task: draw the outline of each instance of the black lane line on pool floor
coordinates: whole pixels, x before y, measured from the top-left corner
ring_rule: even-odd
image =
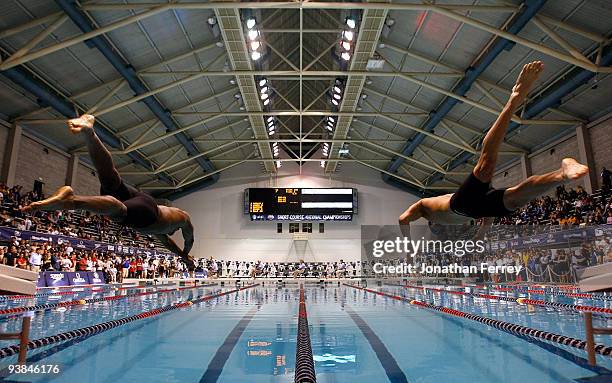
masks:
[[[213,357],[208,366],[207,369],[200,380],[200,383],[213,383],[217,382],[229,357],[238,341],[254,316],[259,309],[259,305],[258,305],[247,312],[243,317],[228,335]]]
[[[546,342],[539,339],[520,334],[515,333],[498,329],[496,329],[502,332],[513,336],[523,340],[541,348],[546,351],[565,359],[581,368],[597,373],[598,375],[592,378],[594,379],[600,376],[610,379],[612,371],[601,365],[592,366],[588,364],[588,360],[570,351],[551,343]],[[490,343],[495,341],[483,332],[465,325],[466,321],[462,321],[458,318],[445,315],[438,311],[434,311],[433,313],[438,314],[444,318],[481,337],[488,340]],[[531,361],[524,356],[518,355],[517,356],[529,363]],[[400,295],[408,300],[410,298],[404,294]],[[592,382],[597,383],[597,379]],[[580,379],[576,379],[576,381],[581,381]],[[587,380],[591,378],[583,378]]]
[[[35,364],[44,359],[80,343],[88,339],[107,332],[100,332],[98,333],[92,334],[85,336],[76,338],[57,344],[47,349],[44,349],[36,354],[28,354],[26,364]],[[124,329],[115,336],[104,342],[100,345],[95,347],[90,354],[97,352],[100,350],[104,349],[105,346],[110,345],[116,341],[125,337],[125,335],[140,329],[158,320],[163,319],[163,316],[156,316],[147,321],[143,322],[139,325],[130,329],[126,328]],[[9,376],[14,375],[9,373],[8,367],[6,367],[0,371],[0,382],[5,382],[9,383],[14,381],[8,379]]]
[[[546,342],[540,339],[521,334],[511,332],[496,328],[497,330],[528,342],[564,359],[580,367],[591,371],[600,375],[606,376],[609,378],[612,374],[612,370],[600,365],[590,366],[588,360],[576,354],[553,343]],[[454,323],[482,337],[486,338],[483,332],[477,331],[475,328],[465,327],[465,321],[459,320],[459,318],[446,315],[438,311],[431,311]],[[405,299],[410,299],[409,295],[403,294],[399,295]],[[390,292],[382,290],[386,293],[390,293]]]
[[[408,383],[407,378],[397,363],[397,362],[385,345],[376,334],[362,318],[354,311],[345,305],[345,310],[360,330],[371,346],[385,371],[391,383]]]

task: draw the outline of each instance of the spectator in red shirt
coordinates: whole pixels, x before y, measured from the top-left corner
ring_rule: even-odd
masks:
[[[17,267],[23,269],[27,269],[27,262],[28,262],[24,254],[22,252],[17,259],[16,263]]]
[[[142,278],[143,267],[143,263],[141,258],[138,258],[136,264],[136,277],[138,278]]]
[[[86,257],[83,257],[79,260],[78,265],[78,270],[81,271],[86,271],[87,269],[87,261]]]
[[[136,274],[136,262],[130,262],[129,273],[129,277],[131,278],[135,278]]]

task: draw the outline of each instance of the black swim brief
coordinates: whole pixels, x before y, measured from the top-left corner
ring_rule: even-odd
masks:
[[[136,228],[143,228],[151,225],[158,221],[159,214],[159,210],[156,202],[151,196],[131,186],[127,185],[121,180],[121,184],[113,191],[108,190],[103,186],[101,187],[100,194],[113,196],[123,203],[127,207],[127,212],[125,217],[121,223],[126,226]]]
[[[513,213],[506,208],[503,202],[503,196],[506,189],[495,189],[491,187],[490,182],[482,182],[471,173],[451,198],[450,203],[450,207],[453,212],[460,215],[477,219],[484,217],[502,217]]]

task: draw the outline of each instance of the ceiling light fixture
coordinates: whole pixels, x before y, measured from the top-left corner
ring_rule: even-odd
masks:
[[[247,34],[250,41],[256,40],[259,35],[259,31],[255,29],[250,29]]]

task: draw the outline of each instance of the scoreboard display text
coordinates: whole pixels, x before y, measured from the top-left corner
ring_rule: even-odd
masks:
[[[351,221],[353,215],[357,213],[357,190],[350,188],[250,188],[245,190],[244,206],[245,214],[249,214],[251,220],[278,221]]]

